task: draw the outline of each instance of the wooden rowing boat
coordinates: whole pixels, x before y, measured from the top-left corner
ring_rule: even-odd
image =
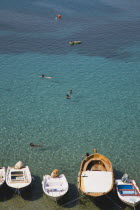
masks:
[[[94,197],[96,197],[104,195],[110,192],[113,188],[114,183],[114,179],[113,168],[111,163],[109,159],[104,156],[100,154],[98,154],[96,149],[94,149],[94,153],[88,156],[82,161],[78,175],[78,189],[85,194]]]

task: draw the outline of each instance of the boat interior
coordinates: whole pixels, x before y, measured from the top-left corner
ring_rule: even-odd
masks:
[[[84,165],[83,167],[83,171],[88,171],[86,170],[93,171],[108,171],[109,169],[108,165],[104,162],[106,161],[100,159],[98,160],[89,159]]]
[[[25,181],[25,176],[23,172],[24,171],[17,171],[15,172],[11,172],[11,180],[12,182],[15,181],[13,182],[19,181],[17,182],[21,181]]]
[[[123,196],[139,196],[140,195],[138,191],[133,184],[128,184],[130,185],[118,185],[118,190],[122,197]]]
[[[19,183],[28,182],[28,180],[27,175],[25,171],[12,171],[11,174],[11,178],[10,183]]]

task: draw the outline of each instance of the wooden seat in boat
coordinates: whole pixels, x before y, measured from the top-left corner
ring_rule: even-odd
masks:
[[[12,174],[11,177],[16,177],[14,176],[18,177],[23,176],[23,174]]]
[[[140,196],[140,194],[121,194],[121,196]]]
[[[118,191],[135,191],[135,189],[118,189]]]

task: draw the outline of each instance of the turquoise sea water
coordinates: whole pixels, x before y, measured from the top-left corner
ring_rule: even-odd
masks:
[[[21,198],[10,191],[6,185],[0,189],[0,209],[30,209],[51,210],[55,209],[92,210],[115,210],[122,209],[129,210],[129,207],[121,203],[114,192],[107,197],[95,200],[85,197],[70,203],[81,195],[77,189],[77,176],[83,155],[87,152],[92,153],[95,146],[99,153],[104,155],[110,159],[113,165],[116,177],[120,178],[123,173],[128,173],[131,178],[135,179],[140,188],[140,130],[140,60],[140,2],[127,0],[114,2],[109,0],[79,1],[70,0],[66,1],[29,0],[19,1],[0,0],[0,80],[0,144],[1,148],[0,159],[1,166],[11,166],[20,160],[29,167],[34,178],[31,189],[23,193]],[[41,184],[43,175],[51,172],[55,168],[65,174],[70,186],[68,194],[57,205],[43,194]],[[68,46],[70,40],[82,40],[82,45]],[[28,145],[31,143],[44,145],[40,148],[32,148]],[[70,89],[74,90],[69,101],[65,97]],[[51,79],[39,78],[41,74],[54,77]],[[57,14],[62,14],[62,20],[55,20]]]

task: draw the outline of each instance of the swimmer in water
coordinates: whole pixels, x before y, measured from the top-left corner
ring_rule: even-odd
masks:
[[[81,157],[85,158],[86,156],[86,159],[89,155],[89,153],[87,153],[83,156]]]
[[[32,143],[30,143],[30,146],[33,147],[43,147],[40,145],[36,145]]]
[[[70,97],[67,93],[66,98],[66,99],[70,99]]]
[[[89,155],[89,153],[85,153],[87,154],[84,156],[88,157]]]
[[[49,77],[44,75],[43,73],[40,77],[45,78],[52,79],[54,77]]]
[[[68,92],[71,94],[72,94],[72,89]]]

